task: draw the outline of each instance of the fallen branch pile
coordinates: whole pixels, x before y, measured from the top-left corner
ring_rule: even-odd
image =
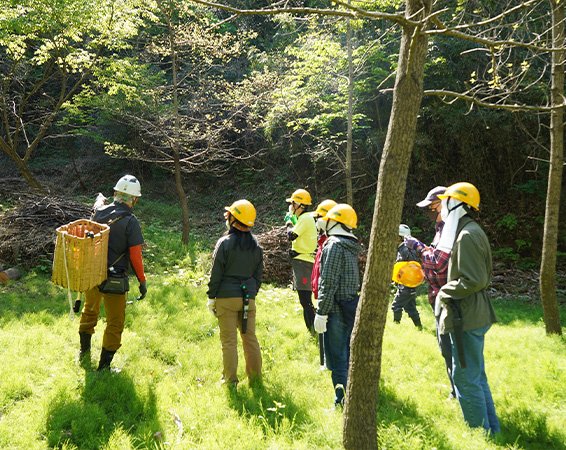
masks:
[[[263,278],[264,282],[282,285],[287,285],[292,281],[292,276],[289,252],[291,246],[287,238],[285,226],[272,228],[270,231],[256,235],[258,241],[264,252],[264,265]]]
[[[56,228],[71,221],[90,217],[90,208],[82,204],[64,199],[50,196],[41,196],[27,193],[18,195],[13,207],[0,215],[0,261],[9,265],[16,264],[28,268],[43,262],[52,260],[56,233]]]

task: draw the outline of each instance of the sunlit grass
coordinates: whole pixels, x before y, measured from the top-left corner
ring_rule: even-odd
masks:
[[[237,391],[230,391],[220,384],[222,366],[217,324],[206,308],[206,279],[213,240],[191,244],[190,250],[179,245],[177,232],[156,227],[146,232],[146,238],[153,247],[156,264],[148,266],[148,298],[128,306],[122,346],[112,364],[121,372],[100,374],[93,371],[99,356],[104,317],[96,329],[90,366],[81,367],[78,362],[78,319],[70,320],[65,291],[51,285],[46,274],[29,272],[21,281],[0,289],[0,448],[19,449],[63,448],[68,449],[119,449],[162,448],[185,449],[341,449],[342,413],[333,408],[333,395],[329,372],[319,370],[317,342],[305,330],[297,297],[291,290],[264,285],[259,295],[257,331],[264,362],[264,386],[250,387],[245,380],[241,353],[240,382]],[[425,330],[419,332],[406,316],[399,326],[388,321],[385,332],[378,422],[380,447],[392,449],[565,449],[566,436],[566,351],[564,338],[545,336],[540,307],[521,301],[496,301],[496,308],[501,319],[486,335],[486,369],[503,429],[501,436],[489,440],[478,430],[470,430],[463,422],[458,402],[448,399],[449,386],[434,335],[434,319],[423,295],[418,300]],[[131,298],[136,294],[136,283],[132,283]]]

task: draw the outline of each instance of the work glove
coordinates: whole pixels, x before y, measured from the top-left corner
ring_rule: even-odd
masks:
[[[293,227],[295,226],[297,222],[297,218],[296,215],[289,212],[285,215],[285,216],[284,220],[287,227]]]
[[[316,314],[314,320],[314,328],[317,333],[321,334],[326,332],[327,330],[327,324],[328,316],[326,315],[322,315]]]
[[[144,299],[147,293],[147,288],[146,281],[140,283],[139,288],[140,296],[136,298],[138,299],[136,300],[140,300]]]
[[[298,257],[297,256],[301,254],[296,251],[292,249],[290,249],[289,252],[289,256],[292,258]]]
[[[214,299],[209,299],[207,303],[207,306],[212,315],[216,317],[216,300]]]
[[[404,238],[404,242],[406,246],[410,249],[415,250],[420,253],[424,249],[425,245],[420,241],[413,237],[409,236]]]

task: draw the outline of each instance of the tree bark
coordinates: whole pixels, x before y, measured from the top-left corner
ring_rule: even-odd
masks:
[[[566,53],[564,50],[552,52],[551,93],[551,105],[556,108],[552,110],[550,121],[550,162],[545,211],[545,217],[540,275],[540,291],[546,334],[562,334],[556,288],[556,271],[558,228],[561,188],[564,159],[564,107],[557,107],[563,103],[565,91],[564,86],[564,59]],[[564,1],[556,0],[549,0],[552,11],[552,34],[553,48],[564,48],[565,29],[564,22],[565,15]]]
[[[380,165],[368,255],[360,301],[351,342],[351,356],[343,430],[343,443],[345,448],[354,450],[377,449],[377,413],[378,391],[381,367],[382,340],[387,313],[390,277],[395,255],[397,232],[401,217],[408,169],[416,131],[416,124],[423,93],[423,75],[427,49],[427,37],[422,26],[416,27],[406,26],[403,31],[390,120]],[[424,18],[431,10],[431,0],[407,0],[406,5],[406,16],[415,20]]]

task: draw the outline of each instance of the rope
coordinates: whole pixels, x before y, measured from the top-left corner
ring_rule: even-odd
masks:
[[[66,276],[67,282],[67,293],[70,311],[69,309],[69,317],[71,320],[75,318],[75,314],[73,310],[73,303],[71,291],[70,286],[70,278],[68,268],[67,260],[66,241],[66,233],[60,233],[63,240],[63,249],[64,257],[63,257]]]

